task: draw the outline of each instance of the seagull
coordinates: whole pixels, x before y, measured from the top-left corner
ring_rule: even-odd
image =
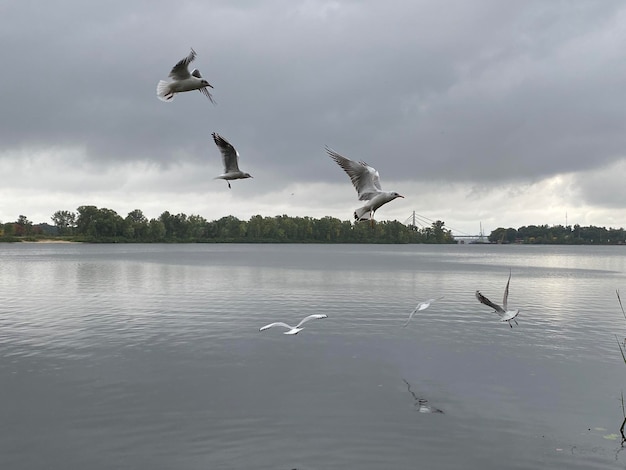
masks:
[[[204,94],[214,105],[215,103],[212,96],[207,87],[213,88],[207,80],[203,79],[198,69],[195,69],[190,73],[188,69],[189,64],[196,58],[196,52],[192,49],[187,57],[179,61],[172,69],[168,75],[172,80],[170,83],[164,80],[160,80],[157,86],[157,97],[163,101],[171,101],[176,93],[197,90]]]
[[[410,314],[408,319],[404,325],[403,327],[406,327],[412,318],[414,314],[418,311],[421,311],[426,309],[430,306],[432,302],[443,299],[443,297],[439,297],[435,299],[429,299],[419,303],[416,307]]]
[[[404,197],[396,192],[388,191],[383,191],[381,188],[378,171],[363,161],[356,162],[343,156],[326,146],[326,151],[331,158],[348,174],[358,194],[359,200],[368,201],[363,207],[357,208],[354,212],[354,217],[356,221],[371,220],[373,225],[373,217],[376,210],[383,205],[399,197]]]
[[[215,179],[222,179],[227,180],[228,186],[230,189],[231,187],[229,180],[252,178],[250,174],[239,170],[238,163],[239,154],[232,145],[228,141],[218,134],[214,132],[212,135],[215,142],[222,154],[222,158],[224,169],[224,173],[214,178]]]
[[[506,286],[504,293],[502,306],[498,305],[491,301],[483,295],[477,290],[475,294],[478,301],[494,309],[497,314],[501,316],[500,321],[504,322],[507,321],[512,329],[511,321],[513,321],[518,325],[516,318],[519,314],[519,310],[508,310],[507,302],[508,298],[510,278],[511,278],[511,273],[510,273]]]
[[[271,323],[260,328],[259,331],[263,331],[272,327],[277,326],[281,326],[289,329],[282,334],[290,335],[294,335],[298,333],[304,329],[301,325],[310,320],[315,319],[320,319],[327,318],[327,314],[311,314],[306,317],[299,322],[295,327],[289,325],[283,322],[277,322]]]

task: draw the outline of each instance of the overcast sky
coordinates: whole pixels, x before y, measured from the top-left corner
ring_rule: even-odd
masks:
[[[91,205],[112,209],[122,216],[138,208],[150,219],[166,211],[200,215],[211,221],[230,214],[247,221],[253,214],[349,218],[360,203],[347,175],[325,154],[325,144],[351,159],[365,161],[380,171],[382,187],[405,195],[377,210],[376,219],[405,221],[413,212],[466,233],[478,234],[480,222],[485,230],[534,224],[571,224],[625,227],[626,219],[626,5],[621,1],[545,1],[503,2],[499,0],[447,1],[197,0],[21,1],[0,0],[1,88],[0,163],[0,222],[15,221],[21,213],[34,222],[49,222],[53,212]],[[192,47],[198,54],[193,64],[214,87],[215,106],[197,91],[179,94],[169,104],[156,98],[156,85]],[[233,182],[230,191],[225,181],[212,179],[222,172],[220,153],[210,133],[219,132],[240,151],[240,166],[255,178]]]

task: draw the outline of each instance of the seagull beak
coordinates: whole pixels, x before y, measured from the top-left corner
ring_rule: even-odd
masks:
[[[405,197],[401,195],[400,195],[397,196],[403,198]]]

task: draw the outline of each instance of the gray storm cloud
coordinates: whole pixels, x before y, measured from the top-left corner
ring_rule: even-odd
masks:
[[[626,8],[618,1],[553,3],[538,1],[512,5],[493,0],[433,2],[284,1],[212,2],[184,1],[173,10],[170,2],[107,2],[106,6],[75,1],[47,3],[13,2],[2,7],[0,35],[4,45],[2,60],[11,67],[0,76],[0,85],[4,91],[0,138],[0,164],[5,171],[21,172],[44,192],[59,190],[33,167],[24,169],[24,155],[36,155],[45,162],[48,149],[80,156],[54,159],[62,174],[87,172],[124,175],[140,189],[144,186],[127,175],[134,168],[153,168],[163,194],[219,189],[206,180],[220,173],[220,155],[210,136],[217,131],[235,145],[256,181],[235,196],[262,199],[292,185],[334,184],[352,205],[355,199],[347,179],[323,153],[326,144],[348,157],[368,162],[379,170],[384,187],[403,185],[424,200],[423,190],[446,186],[448,192],[468,195],[472,185],[533,185],[560,175],[602,174],[603,168],[623,168],[626,133],[624,24]],[[154,88],[176,62],[187,55],[191,46],[199,53],[194,64],[214,86],[215,107],[196,92],[178,95],[171,104],[157,100]],[[621,206],[622,195],[581,188],[579,205]],[[174,174],[180,167],[202,168],[192,180]],[[439,214],[450,213],[449,202],[433,195]],[[4,202],[0,216],[6,219],[19,201]],[[302,211],[308,206],[280,201],[281,208]],[[67,185],[79,201],[84,189]]]

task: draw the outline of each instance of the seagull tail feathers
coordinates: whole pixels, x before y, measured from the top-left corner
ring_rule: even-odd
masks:
[[[362,207],[357,209],[354,211],[354,218],[356,222],[360,221],[369,220],[370,218],[370,211],[365,208],[366,207]]]
[[[170,91],[169,82],[163,80],[159,80],[157,87],[157,96],[160,100],[165,101],[171,101],[174,97],[174,93]]]

